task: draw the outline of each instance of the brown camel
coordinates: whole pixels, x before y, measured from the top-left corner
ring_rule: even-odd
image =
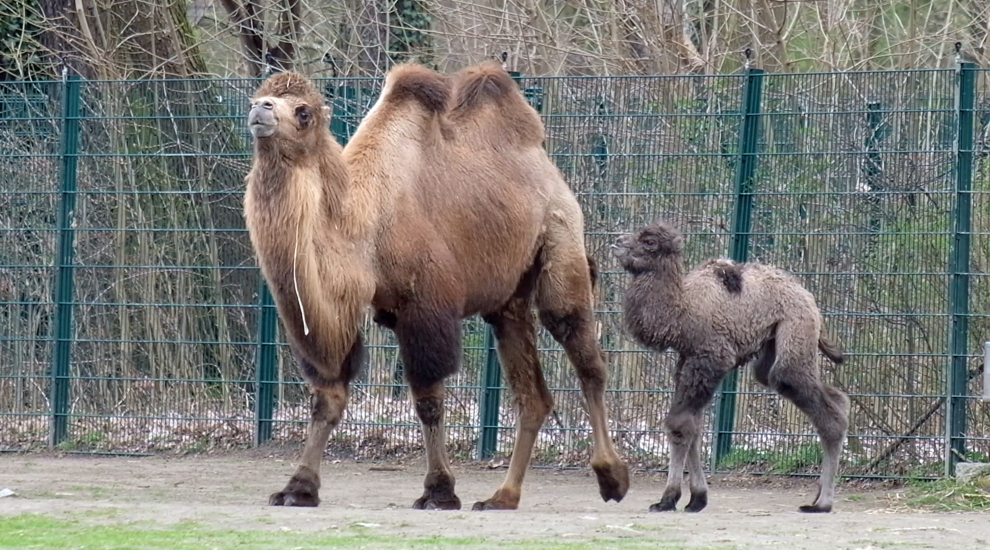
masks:
[[[330,432],[340,419],[348,398],[348,384],[360,367],[363,347],[358,325],[365,306],[374,307],[375,321],[395,332],[424,436],[428,462],[423,495],[412,505],[418,509],[460,509],[444,443],[444,383],[459,367],[461,318],[480,313],[495,333],[503,371],[515,397],[518,412],[516,443],[505,481],[490,499],[475,503],[474,509],[516,509],[538,430],[551,410],[552,400],[538,363],[532,307],[575,366],[588,407],[595,445],[591,461],[604,500],[621,500],[628,489],[628,471],[609,439],[604,398],[606,375],[604,357],[596,339],[592,309],[593,265],[584,250],[582,213],[574,196],[541,147],[544,130],[537,113],[526,102],[512,78],[496,64],[486,63],[447,77],[415,64],[400,65],[387,74],[382,93],[343,152],[329,133],[327,107],[309,81],[294,72],[274,75],[263,83],[252,99],[248,124],[255,139],[253,167],[247,178],[245,217],[263,273],[269,283],[295,359],[312,390],[312,416],[302,462],[284,489],[270,496],[272,505],[317,506],[320,460]]]
[[[842,362],[842,352],[822,334],[822,319],[814,298],[792,275],[773,267],[756,263],[739,263],[724,259],[708,260],[684,275],[681,263],[682,234],[669,224],[658,223],[619,238],[614,245],[617,259],[634,278],[623,299],[626,328],[639,343],[661,353],[670,347],[679,353],[672,406],[664,422],[672,448],[667,485],[660,501],[650,507],[651,511],[672,511],[680,497],[685,461],[688,469],[691,497],[685,509],[696,513],[707,505],[707,485],[699,453],[704,411],[725,374],[752,361],[756,380],[790,400],[808,416],[820,435],[824,456],[817,497],[812,504],[799,507],[801,512],[829,512],[833,506],[835,478],[848,426],[849,399],[843,392],[822,382],[816,358],[816,347],[835,363]]]

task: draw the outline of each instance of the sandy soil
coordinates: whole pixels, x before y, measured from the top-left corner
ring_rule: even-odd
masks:
[[[281,488],[295,467],[291,457],[254,452],[216,457],[186,457],[110,458],[34,455],[0,455],[0,488],[15,489],[17,496],[0,499],[0,515],[38,513],[111,522],[148,521],[161,523],[195,521],[223,528],[317,530],[340,528],[361,524],[380,533],[403,536],[479,536],[491,539],[585,539],[607,537],[652,537],[693,547],[720,545],[749,549],[876,549],[889,547],[978,549],[990,545],[990,522],[987,513],[927,513],[909,510],[899,503],[899,490],[879,484],[845,483],[840,486],[835,513],[811,516],[796,513],[797,506],[811,499],[813,479],[713,477],[708,508],[699,514],[645,512],[650,503],[658,501],[666,476],[636,473],[630,492],[621,504],[601,502],[591,471],[534,469],[527,476],[520,510],[509,512],[470,512],[470,504],[491,494],[504,476],[504,470],[488,468],[486,463],[472,462],[456,464],[457,491],[467,509],[457,512],[422,512],[407,508],[420,493],[424,466],[420,459],[384,464],[336,462],[324,463],[321,507],[313,509],[267,507],[267,494]]]

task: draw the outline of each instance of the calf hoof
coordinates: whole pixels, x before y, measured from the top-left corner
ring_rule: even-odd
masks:
[[[707,492],[701,492],[697,493],[692,493],[691,498],[684,510],[687,512],[699,512],[707,506]]]
[[[676,504],[681,495],[679,491],[675,492],[669,492],[665,493],[660,501],[650,506],[649,511],[652,512],[659,512],[674,511],[676,507]]]
[[[630,484],[628,468],[623,462],[616,462],[597,465],[591,465],[597,477],[600,490],[600,494],[604,502],[611,500],[619,502],[623,499],[627,492]]]
[[[319,505],[320,501],[318,494],[319,485],[318,478],[306,473],[297,473],[292,477],[283,490],[272,494],[269,499],[269,505],[278,506],[315,507]]]
[[[799,511],[803,513],[827,513],[831,512],[832,508],[832,504],[824,505],[817,505],[803,505],[799,507]]]
[[[660,512],[675,511],[675,503],[668,503],[661,501],[650,506],[649,509],[650,512]]]

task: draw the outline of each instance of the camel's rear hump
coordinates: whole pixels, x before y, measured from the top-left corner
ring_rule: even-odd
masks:
[[[477,117],[488,117],[483,125],[489,132],[495,127],[502,131],[488,137],[492,139],[520,141],[526,145],[541,145],[543,140],[544,129],[538,113],[529,105],[515,81],[498,63],[489,61],[464,69],[454,75],[451,115],[454,120],[461,121],[470,120]]]

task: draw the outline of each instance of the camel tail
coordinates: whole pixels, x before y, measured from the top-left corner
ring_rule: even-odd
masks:
[[[839,346],[823,335],[821,335],[818,342],[818,349],[835,364],[841,364],[844,359],[843,353]]]
[[[390,71],[387,77],[390,86],[388,100],[394,102],[398,102],[410,99],[414,100],[429,112],[438,113],[445,111],[451,94],[449,83],[445,76],[423,66],[409,63],[397,66]]]
[[[508,73],[496,62],[488,61],[462,70],[455,78],[455,94],[454,101],[455,109],[467,110],[491,101],[498,101],[518,94],[522,100],[518,86]]]

